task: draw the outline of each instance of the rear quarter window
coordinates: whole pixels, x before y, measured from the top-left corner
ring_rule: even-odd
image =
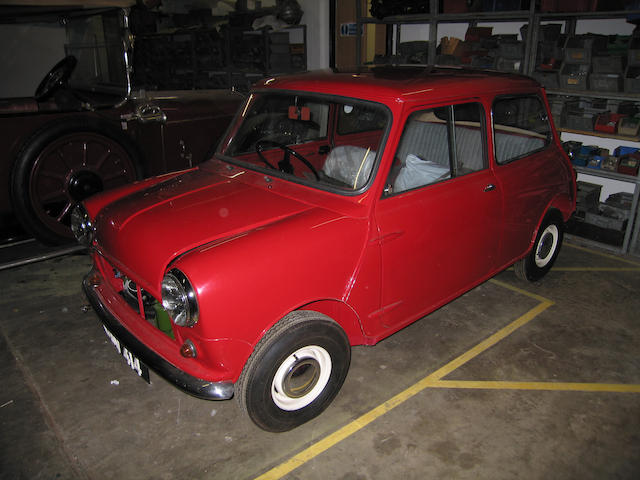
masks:
[[[527,156],[548,146],[551,141],[551,129],[546,109],[541,99],[533,94],[526,96],[518,96],[498,97],[494,102],[492,112],[495,155],[498,164],[504,164]]]

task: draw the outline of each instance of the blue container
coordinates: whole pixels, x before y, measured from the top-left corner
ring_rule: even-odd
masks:
[[[618,146],[614,151],[614,156],[618,157],[632,153],[636,153],[639,149],[635,147],[623,146]]]
[[[592,156],[589,160],[586,166],[587,168],[596,169],[601,169],[602,163],[605,158],[606,157],[595,155],[597,156]]]

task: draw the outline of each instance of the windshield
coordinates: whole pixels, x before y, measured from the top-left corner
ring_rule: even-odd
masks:
[[[251,94],[231,135],[221,145],[221,154],[250,168],[265,169],[274,175],[311,184],[318,187],[352,191],[359,190],[368,184],[376,165],[381,143],[390,121],[388,110],[382,105],[343,98],[338,99],[319,96],[276,93]]]
[[[125,94],[127,87],[127,81],[124,55],[123,32],[123,16],[121,10],[110,10],[97,15],[72,17],[65,20],[66,34],[65,54],[75,56],[78,62],[69,80],[69,85],[73,88],[87,90],[118,93]]]

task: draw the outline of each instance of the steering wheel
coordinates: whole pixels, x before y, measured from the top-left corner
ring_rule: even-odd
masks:
[[[272,140],[261,140],[256,143],[256,152],[261,160],[270,168],[274,170],[278,170],[285,173],[294,174],[294,169],[290,159],[291,156],[295,157],[311,170],[317,181],[320,181],[320,176],[314,166],[302,155],[286,145]],[[278,164],[277,168],[273,165],[264,157],[263,152],[265,146],[274,146],[280,148],[284,153],[283,159]]]
[[[58,89],[66,84],[70,76],[77,64],[76,56],[70,55],[60,61],[47,73],[38,86],[34,94],[36,101],[42,101],[48,98]]]

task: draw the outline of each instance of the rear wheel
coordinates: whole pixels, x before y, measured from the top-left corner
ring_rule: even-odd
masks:
[[[280,432],[292,429],[319,415],[331,402],[341,387],[346,377],[350,362],[350,347],[347,336],[339,325],[328,317],[316,312],[298,311],[288,315],[270,329],[258,344],[244,368],[237,385],[237,400],[257,426],[267,431]]]
[[[12,172],[11,185],[12,204],[16,216],[25,229],[43,243],[57,244],[72,240],[73,236],[70,229],[70,215],[74,205],[95,193],[131,182],[141,177],[140,156],[130,140],[108,123],[101,120],[76,117],[64,119],[53,124],[47,124],[33,135],[25,144],[17,156]]]
[[[564,224],[558,214],[548,214],[543,221],[540,227],[531,252],[525,257],[514,264],[514,269],[517,276],[522,279],[532,282],[539,280],[551,269],[559,253],[563,238],[563,230]]]

